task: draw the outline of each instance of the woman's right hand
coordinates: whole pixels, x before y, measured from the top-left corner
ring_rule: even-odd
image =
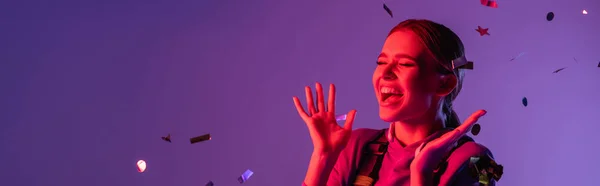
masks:
[[[306,98],[308,106],[309,113],[306,113],[301,103],[297,97],[293,97],[295,105],[299,114],[308,127],[311,138],[313,142],[315,152],[326,153],[339,153],[344,149],[350,138],[353,121],[357,110],[351,110],[347,115],[345,123],[343,127],[339,126],[336,120],[335,111],[335,88],[333,84],[330,85],[327,110],[325,105],[322,87],[320,83],[316,83],[317,105],[317,110],[315,107],[312,95],[312,92],[309,86],[305,87]]]

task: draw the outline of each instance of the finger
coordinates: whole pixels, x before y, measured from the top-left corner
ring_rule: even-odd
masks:
[[[344,125],[343,128],[347,130],[352,130],[353,126],[353,122],[355,118],[356,112],[356,110],[351,110],[348,114]]]
[[[302,119],[306,121],[309,117],[308,115],[303,108],[303,105],[302,107],[301,103],[298,98],[294,96],[293,99],[295,106],[298,112]]]
[[[426,142],[424,142],[416,149],[415,153],[415,157],[420,153],[425,146],[426,144]]]
[[[323,91],[321,84],[317,82],[316,84],[317,102],[317,106],[318,112],[325,112],[324,98]]]
[[[312,115],[316,112],[313,99],[311,88],[308,86],[306,86],[305,88],[306,100],[308,105],[309,114]]]
[[[475,112],[468,118],[458,127],[452,131],[453,134],[447,142],[450,143],[456,143],[457,141],[468,133],[472,127],[478,120],[481,117],[487,113],[487,111],[483,110],[479,110]]]
[[[477,122],[480,117],[484,116],[487,112],[488,111],[483,110],[479,110],[475,112],[470,116],[459,126],[455,129],[458,129],[461,133],[466,134],[469,132],[473,125]]]
[[[333,114],[335,114],[335,88],[334,84],[330,84],[329,91],[328,100],[328,104],[327,111]]]

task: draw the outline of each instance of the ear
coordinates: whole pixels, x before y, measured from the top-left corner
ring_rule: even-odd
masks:
[[[449,75],[444,75],[440,76],[440,81],[438,89],[436,92],[437,95],[441,97],[449,95],[452,91],[456,88],[458,81],[457,77],[453,74],[447,74]]]

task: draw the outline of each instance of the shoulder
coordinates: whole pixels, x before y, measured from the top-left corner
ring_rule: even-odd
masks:
[[[453,156],[462,157],[466,157],[470,158],[472,156],[477,156],[488,155],[492,157],[493,159],[493,155],[490,149],[484,145],[473,141],[470,141],[465,143],[459,147],[452,153],[451,157]]]
[[[471,157],[483,157],[495,160],[492,152],[489,148],[482,144],[472,141],[468,141],[463,144],[454,150],[450,155],[446,161],[446,169],[442,177],[442,182],[453,183],[469,184],[473,182],[479,181],[473,177],[471,167],[468,163],[471,161]]]
[[[355,175],[353,174],[357,169],[359,165],[362,152],[364,145],[373,140],[380,134],[381,134],[382,130],[364,128],[360,128],[352,131],[350,139],[346,145],[344,149],[337,160],[333,170],[330,176],[328,185],[346,185],[355,179]]]
[[[358,159],[364,146],[365,145],[376,138],[380,133],[381,135],[382,130],[364,128],[360,128],[352,131],[351,136],[342,153],[342,156],[346,156],[342,159],[354,160],[352,159]]]

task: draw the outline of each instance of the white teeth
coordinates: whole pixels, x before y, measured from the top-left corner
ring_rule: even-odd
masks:
[[[400,94],[402,93],[398,90],[390,87],[381,87],[380,93],[381,91],[381,93],[390,94]]]

